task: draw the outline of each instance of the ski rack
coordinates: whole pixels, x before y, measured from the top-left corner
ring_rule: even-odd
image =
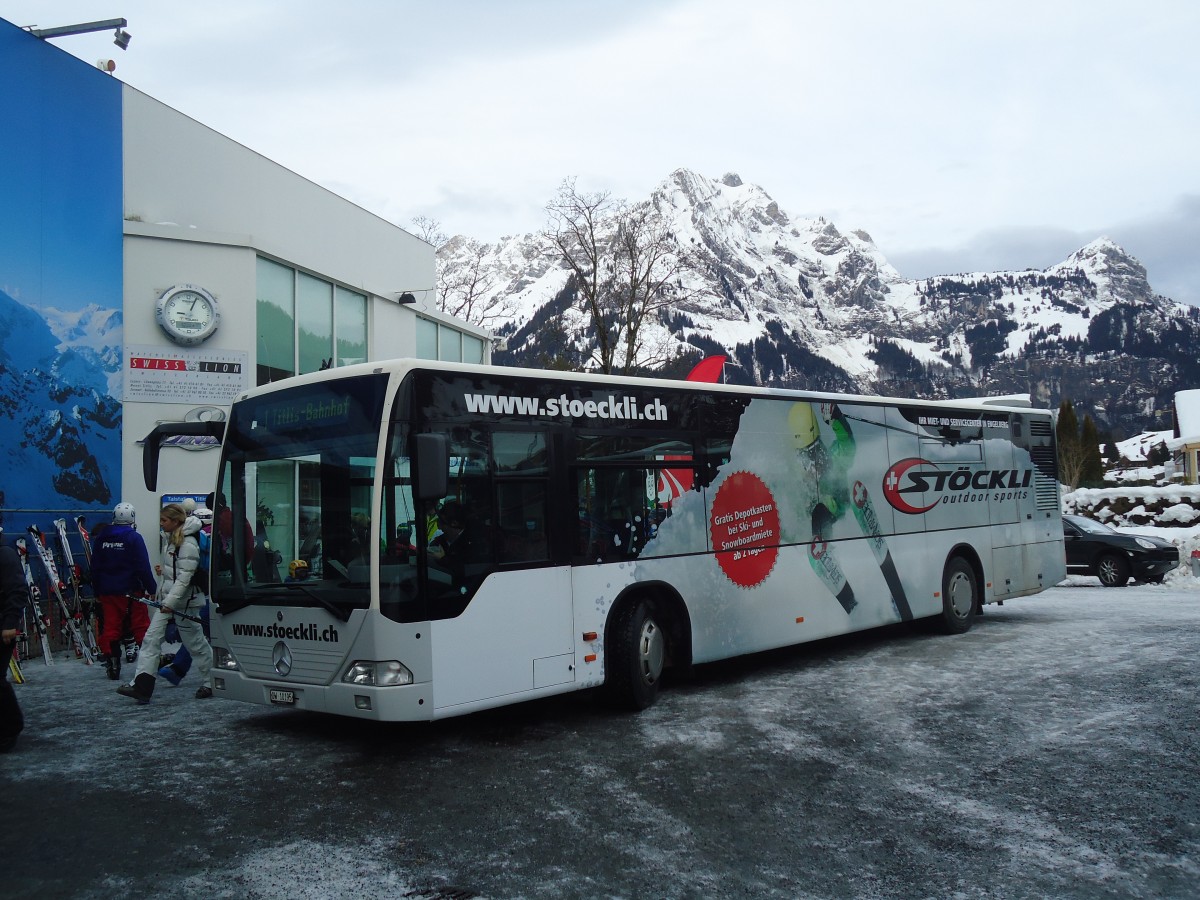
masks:
[[[62,591],[64,585],[60,578],[51,552],[39,527],[31,524],[26,530],[33,538],[39,552],[41,560],[46,571],[51,591],[58,601],[65,625],[75,646],[77,657],[82,657],[87,665],[92,665],[96,660],[83,635],[76,620],[82,621],[82,611],[71,612]]]

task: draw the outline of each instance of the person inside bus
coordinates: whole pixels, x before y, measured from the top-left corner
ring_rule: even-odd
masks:
[[[487,561],[487,547],[465,505],[458,501],[452,500],[445,503],[438,513],[439,534],[430,541],[428,547],[431,565],[450,573],[452,584],[458,587],[463,586],[469,573],[469,566]]]
[[[232,550],[233,520],[233,513],[223,492],[212,492],[207,495],[205,507],[213,511],[214,529],[219,537],[219,544],[214,550],[214,571],[219,575],[225,574],[227,580],[231,577],[234,569],[234,558]],[[254,531],[248,520],[243,519],[244,540],[243,547],[244,560],[248,563],[255,544]],[[242,574],[244,579],[246,573],[246,565]]]

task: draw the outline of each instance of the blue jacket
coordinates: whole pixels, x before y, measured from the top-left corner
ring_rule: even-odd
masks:
[[[98,596],[146,593],[153,595],[157,589],[157,584],[144,541],[135,528],[129,525],[110,524],[105,526],[94,540],[91,573],[93,589]]]
[[[11,546],[3,545],[0,549],[0,630],[9,630],[17,627],[29,598],[28,588],[18,554]],[[0,677],[5,677],[6,673],[0,673]]]

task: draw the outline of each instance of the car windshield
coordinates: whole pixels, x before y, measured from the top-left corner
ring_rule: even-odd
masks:
[[[1086,533],[1099,534],[1118,534],[1115,530],[1109,526],[1097,521],[1077,516],[1067,516],[1063,517],[1080,530]]]

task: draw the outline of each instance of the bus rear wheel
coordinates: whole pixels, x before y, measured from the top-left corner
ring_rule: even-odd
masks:
[[[961,634],[966,632],[972,627],[980,597],[974,569],[962,556],[955,556],[948,561],[944,570],[942,595],[943,609],[937,623],[944,634]]]
[[[656,700],[667,654],[666,636],[663,629],[655,618],[651,606],[644,600],[637,600],[620,610],[610,632],[607,659],[606,688],[610,697],[620,705],[637,710],[643,710],[653,705]]]

